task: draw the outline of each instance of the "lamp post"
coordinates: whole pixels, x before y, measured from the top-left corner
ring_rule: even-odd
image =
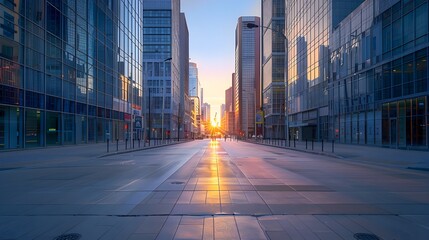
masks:
[[[247,23],[246,27],[250,29],[255,28],[263,28],[268,29],[274,32],[281,34],[281,35],[284,39],[285,49],[285,53],[286,53],[287,45],[287,38],[284,32],[285,31],[280,31],[269,27],[257,25],[253,23]],[[288,115],[289,109],[285,110],[285,115],[286,119],[285,123],[286,127],[286,138],[289,139],[289,122]],[[285,103],[287,103],[288,99],[288,84],[287,79],[286,79],[285,84]],[[285,55],[285,64],[286,62],[286,54]],[[286,64],[284,65],[285,69],[286,69]],[[285,74],[285,79],[286,77],[286,75]]]
[[[131,132],[130,141],[130,147],[131,149],[131,144],[133,144],[134,134],[133,123],[134,125],[134,109],[133,105],[134,101],[134,96],[133,91],[134,93],[133,84],[133,79],[132,75],[133,69],[132,65],[133,61],[133,52],[131,52],[131,67],[130,71],[131,89],[131,102],[130,100],[131,106],[131,121],[130,128]]]
[[[162,143],[164,140],[164,116],[165,100],[165,95],[166,93],[165,88],[166,84],[165,83],[165,79],[164,79],[163,83],[163,87],[162,104],[162,114],[161,129]],[[165,76],[165,62],[173,60],[172,59],[171,57],[164,59],[164,78]]]

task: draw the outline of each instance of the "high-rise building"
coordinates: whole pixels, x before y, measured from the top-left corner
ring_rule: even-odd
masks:
[[[182,93],[181,89],[182,69],[180,64],[181,60],[180,39],[181,34],[180,23],[180,0],[143,0],[143,17],[144,21],[143,30],[144,41],[143,52],[143,68],[145,80],[145,89],[146,93],[144,113],[146,117],[146,129],[149,138],[176,138],[179,133],[181,115],[184,111],[184,104],[181,99]]]
[[[234,121],[233,102],[233,88],[231,87],[225,91],[225,124],[224,128],[227,134],[234,134]]]
[[[189,65],[189,95],[191,100],[192,124],[192,128],[193,136],[199,136],[201,132],[200,128],[201,122],[200,104],[199,93],[198,89],[199,89],[200,84],[199,84],[197,63],[190,62]]]
[[[327,1],[305,0],[286,0],[285,10],[285,14],[287,46],[287,72],[286,113],[288,128],[287,135],[296,139],[302,140],[309,139],[328,139],[328,100],[329,70],[328,65],[330,58],[329,52],[327,50],[334,30],[340,21],[344,18],[360,4],[364,0],[331,0]]]
[[[261,108],[260,99],[260,30],[256,28],[248,28],[247,24],[251,23],[260,26],[260,17],[248,16],[250,17],[239,17],[236,29],[235,54],[235,66],[234,101],[236,128],[235,128],[241,136],[250,137],[256,134],[255,119],[256,110]]]
[[[120,139],[141,137],[141,129],[143,86],[143,73],[141,69],[143,42],[143,0],[137,0],[132,2],[126,1],[54,1],[38,0],[17,4],[23,1],[7,1],[0,4],[1,17],[0,45],[0,149],[10,149],[101,142],[111,139]]]
[[[179,46],[180,54],[180,101],[179,124],[180,138],[188,138],[192,135],[190,133],[191,125],[191,106],[189,96],[189,33],[186,20],[185,14],[181,12],[180,17],[180,22],[179,26],[180,28],[179,36],[180,48]]]
[[[285,139],[285,83],[285,34],[285,0],[262,0],[262,24],[261,28],[262,34],[262,52],[261,57],[262,71],[261,75],[262,79],[262,108],[264,115],[264,137],[281,139]]]
[[[429,149],[429,91],[428,72],[429,36],[428,1],[400,1],[366,0],[335,27],[329,42],[331,69],[330,77],[332,82],[328,85],[329,101],[329,138],[344,143],[363,144],[401,148],[412,148]]]
[[[190,62],[189,65],[189,96],[199,96],[198,90],[199,88],[198,69],[197,64],[192,62]]]

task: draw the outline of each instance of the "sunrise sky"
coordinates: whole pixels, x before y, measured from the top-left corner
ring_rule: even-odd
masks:
[[[185,13],[189,30],[189,35],[190,61],[197,63],[199,74],[199,79],[204,89],[204,102],[211,104],[211,115],[212,121],[216,111],[218,114],[218,122],[220,114],[220,105],[224,103],[225,99],[225,90],[231,86],[231,76],[235,69],[235,30],[238,18],[241,16],[260,16],[261,0],[181,0],[181,11]]]

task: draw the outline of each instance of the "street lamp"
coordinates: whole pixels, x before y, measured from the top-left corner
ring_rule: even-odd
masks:
[[[165,62],[172,60],[171,56],[161,61],[149,61],[152,62],[160,63],[164,62],[164,69],[163,78],[164,76],[163,83],[162,103],[161,123],[161,127],[162,133],[161,131],[162,140],[164,140],[164,113],[165,103],[165,99],[166,89],[165,91],[166,86],[165,81],[166,83],[165,74]],[[151,102],[151,90],[149,86],[147,87],[148,91],[148,104],[147,108],[148,112],[148,138],[149,144],[150,146],[151,135],[154,135],[155,131],[152,128],[152,124],[151,107],[152,109]],[[157,137],[156,135],[155,138]]]
[[[165,87],[166,86],[165,81],[166,83],[165,78],[164,79],[163,83],[163,87],[162,104],[162,116],[161,129],[162,143],[164,140],[164,116],[165,100],[165,96],[166,92]],[[173,59],[170,57],[164,60],[164,78],[165,77],[165,62],[170,61]]]
[[[257,27],[268,29],[274,32],[281,34],[281,35],[284,39],[285,48],[285,52],[286,54],[287,47],[287,38],[284,32],[285,31],[280,31],[276,29],[271,28],[266,26],[261,26],[250,22],[246,24],[246,27],[250,29],[255,28],[259,28]],[[286,111],[285,109],[286,122],[285,120],[286,128],[286,138],[289,139],[289,122],[288,115],[289,109],[287,109]],[[288,100],[288,84],[287,79],[285,79],[285,100],[286,104]],[[286,55],[285,56],[285,70],[286,68]],[[286,78],[286,74],[285,77]]]

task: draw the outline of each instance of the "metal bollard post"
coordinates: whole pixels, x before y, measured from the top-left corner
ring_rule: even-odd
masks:
[[[306,151],[308,148],[308,140],[306,138]]]
[[[140,148],[140,138],[138,138],[138,148]]]
[[[118,151],[118,143],[119,139],[117,137],[116,142],[116,151]]]
[[[332,153],[334,153],[334,141],[336,140],[332,140]]]
[[[291,143],[291,138],[289,136],[289,141],[288,146],[290,147],[291,146],[290,141]]]
[[[109,139],[107,139],[107,152],[109,152]]]
[[[294,149],[296,146],[296,140],[295,137],[293,143],[294,141]]]
[[[132,148],[134,149],[135,145],[135,139],[134,138],[132,144],[133,144]]]
[[[323,138],[321,144],[322,142],[322,153],[324,150],[324,143]]]
[[[314,139],[312,139],[312,150],[314,150]]]
[[[126,139],[125,142],[125,149],[126,151],[128,146],[127,145],[128,139]]]

